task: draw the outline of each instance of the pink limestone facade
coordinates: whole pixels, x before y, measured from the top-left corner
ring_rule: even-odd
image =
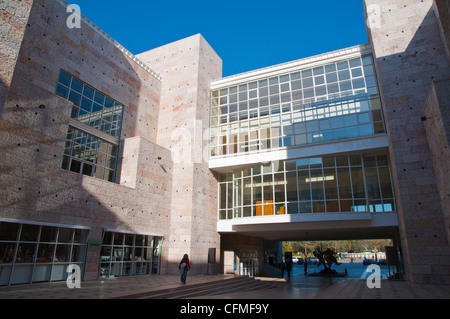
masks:
[[[0,286],[64,281],[68,277],[67,266],[74,263],[80,266],[83,280],[95,280],[119,276],[175,274],[183,254],[188,254],[192,262],[191,274],[234,273],[233,264],[242,260],[256,260],[254,267],[263,273],[266,250],[276,251],[282,245],[261,233],[250,235],[252,230],[240,233],[235,230],[223,233],[218,230],[220,169],[210,169],[211,82],[222,80],[222,60],[202,35],[198,34],[136,55],[132,54],[85,17],[76,15],[64,0],[7,0],[0,3],[0,196]],[[414,282],[450,284],[449,137],[449,95],[450,71],[448,2],[427,0],[364,0],[366,18],[376,22],[367,29],[370,44],[363,49],[373,55],[382,104],[388,144],[378,144],[371,150],[388,152],[394,192],[398,227],[392,232],[402,257],[406,278]],[[371,217],[366,211],[356,221],[347,213],[350,223],[366,226]],[[316,217],[311,214],[303,224],[302,232],[307,234],[307,225]],[[326,234],[328,229],[317,229],[316,234]],[[272,232],[270,223],[263,231]]]

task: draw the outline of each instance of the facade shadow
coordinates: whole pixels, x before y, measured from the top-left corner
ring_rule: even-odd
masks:
[[[448,23],[441,23],[449,20],[448,1],[423,1],[414,5],[396,6],[389,4],[377,7],[381,23],[367,29],[374,53],[389,141],[389,150],[397,208],[400,222],[399,230],[406,275],[409,280],[419,283],[434,283],[449,282],[448,272],[441,270],[448,266],[450,231],[448,221],[448,196],[440,196],[448,184],[448,172],[444,172],[441,163],[450,157],[448,150],[448,138],[445,134],[444,124],[449,122],[448,112],[439,111],[448,104],[448,86],[450,75],[448,48]],[[366,19],[368,14],[367,8],[372,5],[377,5],[377,1],[365,0]]]
[[[170,152],[156,143],[161,81],[160,77],[84,17],[80,16],[80,28],[69,28],[66,22],[72,13],[67,13],[67,4],[63,1],[48,1],[38,0],[29,8],[28,17],[10,86],[1,82],[2,103],[0,127],[0,224],[7,229],[13,229],[12,224],[27,225],[37,225],[42,232],[45,227],[81,229],[89,232],[83,239],[85,254],[77,260],[84,260],[84,280],[97,279],[106,232],[132,235],[133,241],[147,236],[147,240],[142,247],[153,251],[153,263],[157,263],[157,272],[166,271],[167,261],[161,259],[161,251],[166,245],[163,239],[169,237],[169,224],[172,183],[172,162]],[[116,180],[100,179],[92,172],[76,170],[73,166],[64,167],[64,161],[68,158],[88,164],[87,144],[93,135],[100,134],[101,145],[108,136],[72,115],[79,103],[57,91],[60,73],[64,72],[84,83],[85,90],[90,87],[123,105],[120,136],[112,139],[120,151],[105,159],[97,154],[97,169],[103,160],[103,166],[116,171]],[[85,152],[74,153],[74,142],[68,142],[68,133],[76,127],[84,141],[79,143]],[[17,238],[15,259],[2,260],[2,269],[6,269],[5,262],[18,272],[20,267],[17,263],[22,238]],[[42,245],[34,250],[33,272],[37,272],[39,256],[43,252]],[[113,242],[123,248],[130,244],[125,241],[121,244]],[[2,277],[1,285],[8,284],[8,279]],[[39,244],[39,239],[33,239],[35,245]],[[126,236],[116,235],[122,239],[126,241]],[[31,277],[23,282],[34,281]],[[145,261],[144,256],[137,256]]]

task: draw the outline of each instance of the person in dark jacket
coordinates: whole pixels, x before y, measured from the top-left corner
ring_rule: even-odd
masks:
[[[287,272],[288,276],[288,280],[290,280],[290,275],[292,268],[292,261],[287,261],[285,264],[285,268]]]
[[[190,268],[190,264],[188,255],[186,253],[183,258],[180,262],[179,264],[179,268],[182,272],[181,278],[181,282],[184,284],[186,284],[186,280],[187,274]]]

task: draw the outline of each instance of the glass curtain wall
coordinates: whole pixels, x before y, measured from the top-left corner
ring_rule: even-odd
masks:
[[[39,225],[4,222],[0,222],[0,286],[19,285],[23,284],[65,281],[67,277],[66,269],[69,264],[76,264],[80,267],[83,275],[84,271],[87,235],[89,231],[85,229],[58,227]]]
[[[264,165],[258,165],[237,170],[230,174],[220,174],[219,179],[219,220],[226,219],[290,214],[356,212],[395,212],[394,198],[387,155],[370,156],[352,155],[346,156],[331,156],[274,162]]]
[[[159,274],[160,256],[162,241],[162,237],[134,234],[106,231],[103,240],[101,248],[99,270],[99,278],[111,278],[116,277],[140,275]]]
[[[335,140],[367,136],[385,132],[384,121],[377,89],[372,57],[368,55],[360,58],[330,64],[279,76],[269,78],[212,91],[211,100],[211,157],[287,147],[293,147]]]

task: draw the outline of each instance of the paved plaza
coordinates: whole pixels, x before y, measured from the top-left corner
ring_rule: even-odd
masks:
[[[367,275],[361,265],[343,264],[336,269],[340,272],[347,268],[348,276],[343,278],[333,278],[313,277],[305,275],[301,265],[295,265],[291,274],[291,278],[287,281],[287,275],[283,278],[274,276],[267,278],[257,277],[259,281],[272,284],[255,290],[217,295],[192,297],[192,299],[231,299],[235,300],[256,299],[272,300],[279,299],[450,299],[450,286],[442,285],[434,285],[416,284],[406,281],[394,281],[382,279],[380,289],[368,289],[366,282]],[[140,294],[183,287],[213,284],[223,280],[232,279],[236,276],[228,275],[196,275],[188,276],[187,286],[181,285],[179,275],[161,275],[157,276],[125,277],[94,281],[82,282],[79,289],[69,289],[65,282],[59,283],[33,285],[4,288],[0,288],[0,299],[95,299],[134,298]],[[309,266],[309,271],[316,271],[317,267]],[[382,274],[386,274],[386,268],[382,268]]]

